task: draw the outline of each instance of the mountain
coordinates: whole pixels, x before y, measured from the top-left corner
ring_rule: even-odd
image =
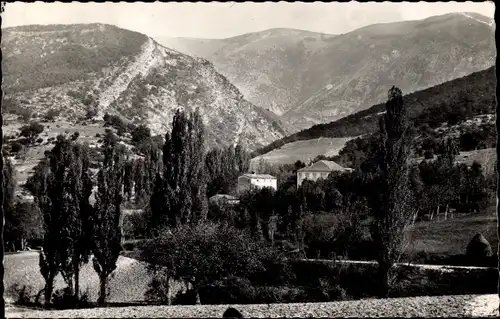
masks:
[[[336,36],[300,30],[279,28],[246,34],[226,39],[159,38],[158,41],[167,46],[188,54],[203,57],[213,62],[217,69],[239,88],[245,97],[258,106],[271,111],[278,115],[285,113],[295,104],[304,84],[302,75],[307,71],[310,56],[328,46],[329,41]]]
[[[478,72],[419,91],[404,95],[404,103],[408,110],[409,117],[417,128],[427,124],[432,128],[438,127],[442,123],[458,118],[462,120],[471,119],[478,115],[495,114],[496,102],[496,76],[495,67],[491,67],[486,70]],[[379,117],[385,112],[385,103],[381,103],[333,122],[323,124],[319,124],[276,141],[256,151],[255,156],[266,154],[283,148],[291,143],[298,141],[310,141],[315,144],[316,139],[325,138],[349,138],[374,133],[378,129]]]
[[[475,13],[452,13],[420,20],[370,25],[342,35],[327,35],[288,29],[274,29],[222,40],[207,40],[203,42],[176,40],[180,44],[170,43],[173,47],[191,54],[202,56],[214,63],[215,67],[240,89],[244,96],[256,105],[275,112],[290,129],[298,131],[316,124],[330,122],[367,108],[371,105],[385,101],[388,88],[395,84],[405,92],[411,93],[493,66],[496,55],[493,20]]]
[[[198,107],[204,120],[208,142],[212,146],[239,142],[251,149],[269,143],[286,133],[273,115],[245,100],[239,91],[205,59],[192,57],[164,47],[145,35],[104,24],[27,26],[2,29],[2,51],[3,89],[8,99],[13,103],[10,108],[11,112],[27,109],[40,116],[50,111],[60,111],[61,118],[72,120],[83,118],[89,108],[96,107],[100,118],[106,112],[120,116],[125,120],[148,125],[154,134],[164,134],[170,127],[174,112],[178,109],[193,111]]]

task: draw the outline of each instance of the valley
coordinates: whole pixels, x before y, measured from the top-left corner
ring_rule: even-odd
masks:
[[[449,11],[412,20],[403,5],[393,7],[396,22],[355,24],[355,19],[370,21],[370,12],[347,3],[320,21],[321,11],[292,10],[294,3],[275,3],[290,10],[274,11],[275,21],[265,24],[265,11],[242,12],[238,4],[207,4],[201,16],[202,4],[191,4],[131,4],[118,10],[112,3],[101,12],[113,17],[72,24],[10,24],[2,29],[2,210],[4,214],[5,268],[5,297],[9,317],[219,316],[230,306],[238,308],[246,317],[307,316],[466,316],[498,313],[498,305],[491,302],[499,281],[495,206],[497,183],[496,78],[495,20],[476,12]],[[139,6],[149,12],[126,24],[126,11]],[[279,23],[280,15],[298,19],[306,15],[315,24]],[[357,26],[348,30],[333,26],[342,21]],[[181,18],[171,15],[178,8]]]

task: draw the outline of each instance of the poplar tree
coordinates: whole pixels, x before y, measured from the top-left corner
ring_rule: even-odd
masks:
[[[393,279],[391,270],[394,264],[399,261],[405,244],[405,233],[415,210],[410,188],[408,159],[411,151],[412,140],[410,135],[408,122],[402,94],[400,89],[393,87],[389,92],[388,102],[386,104],[386,113],[381,117],[380,124],[379,146],[374,158],[375,172],[373,180],[373,193],[369,198],[369,205],[375,220],[371,229],[372,237],[377,248],[377,258],[381,283],[381,296],[387,296]]]
[[[196,223],[206,218],[208,207],[206,196],[206,186],[207,178],[205,165],[204,138],[204,128],[200,114],[196,111],[189,117],[183,112],[177,111],[173,119],[171,134],[166,134],[163,149],[163,163],[162,174],[157,174],[154,180],[155,186],[150,202],[149,228],[154,234],[154,229],[158,229],[164,226],[175,227],[182,224]]]
[[[105,160],[100,169],[98,175],[98,188],[96,196],[95,212],[92,218],[93,232],[93,236],[92,240],[93,246],[93,266],[99,277],[100,285],[98,304],[104,305],[107,292],[107,285],[109,276],[116,268],[116,262],[122,249],[121,244],[122,235],[121,222],[121,205],[123,198],[122,188],[123,184],[125,165],[125,150],[123,146],[112,143],[104,146]]]
[[[35,173],[27,182],[28,188],[35,197],[35,201],[43,215],[44,225],[44,232],[43,249],[40,255],[40,270],[46,282],[45,289],[45,304],[49,305],[52,293],[54,278],[60,272],[67,283],[69,289],[77,295],[79,289],[78,284],[79,270],[82,264],[87,260],[89,253],[89,221],[88,216],[92,213],[88,201],[92,187],[88,170],[89,163],[87,149],[73,142],[64,136],[59,135],[52,150],[46,153],[46,157],[40,161],[35,169]],[[74,281],[76,286],[72,287]]]

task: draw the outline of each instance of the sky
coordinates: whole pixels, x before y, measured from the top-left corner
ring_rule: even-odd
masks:
[[[6,4],[4,13],[2,13],[2,27],[36,24],[104,23],[143,33],[152,37],[165,37],[224,38],[274,28],[292,28],[325,33],[336,34],[345,33],[370,24],[408,20],[416,20],[452,12],[477,12],[493,19],[495,7],[493,2],[439,2],[435,3],[419,2],[380,3],[370,2],[366,3],[354,2],[345,3],[301,2],[270,2],[258,3],[248,2],[244,3],[226,2],[198,3],[114,3],[110,2],[98,3],[63,2],[47,3],[38,1],[30,3],[16,2]]]

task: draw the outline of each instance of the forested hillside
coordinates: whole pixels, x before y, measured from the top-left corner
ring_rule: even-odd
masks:
[[[420,91],[405,95],[404,102],[408,107],[409,116],[415,127],[419,128],[426,123],[432,128],[436,128],[442,123],[446,122],[451,125],[478,115],[495,113],[495,94],[496,80],[495,67],[491,67],[485,70]],[[351,137],[369,134],[377,130],[379,117],[384,112],[385,104],[381,103],[336,121],[325,124],[320,124],[278,140],[256,151],[253,156],[262,155],[291,142],[318,138],[323,137],[334,138]]]

